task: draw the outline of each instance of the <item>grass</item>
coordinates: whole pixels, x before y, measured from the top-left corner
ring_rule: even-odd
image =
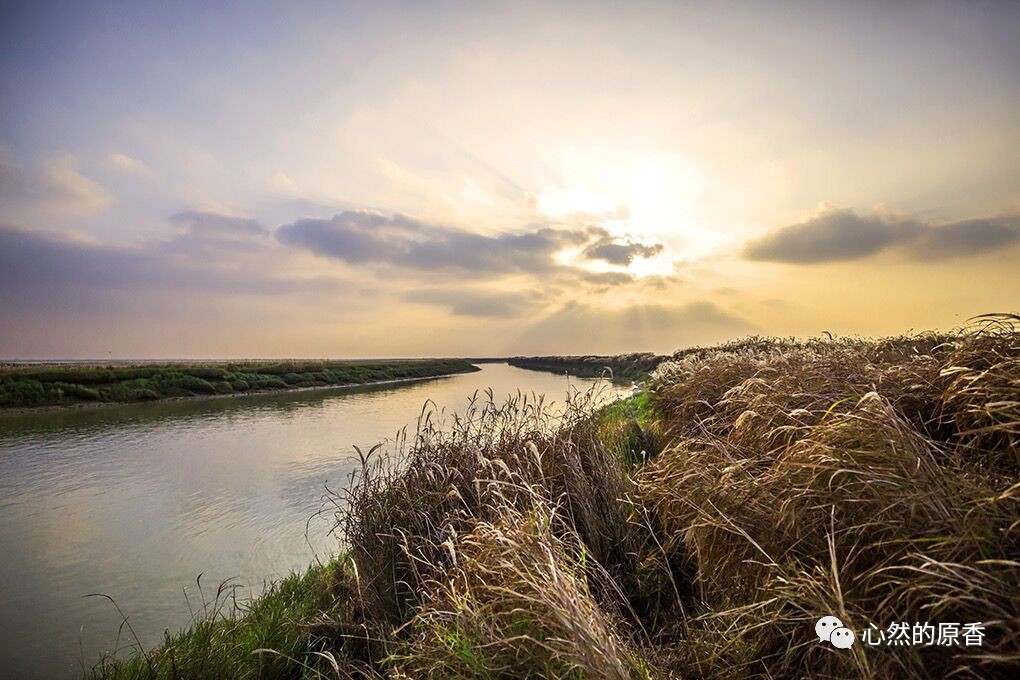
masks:
[[[1020,317],[996,315],[954,334],[925,334],[881,340],[819,338],[803,342],[760,338],[679,353],[654,370],[645,392],[607,406],[596,394],[575,394],[560,416],[544,402],[520,396],[499,405],[482,395],[464,415],[446,420],[426,409],[415,437],[390,455],[369,452],[348,488],[335,499],[344,560],[282,583],[263,598],[231,612],[215,611],[155,651],[97,667],[94,678],[539,678],[846,678],[1013,677],[1020,651]],[[982,647],[866,646],[840,651],[816,641],[813,622],[832,613],[856,631],[897,622],[983,622],[988,633]]]
[[[348,362],[314,361],[260,362],[201,364],[152,364],[132,366],[116,365],[11,365],[0,367],[0,408],[11,408],[72,405],[87,402],[138,402],[174,397],[241,393],[311,387],[354,385],[390,380],[431,377],[479,370],[465,360],[436,360],[366,361]]]
[[[169,680],[179,678],[258,678],[303,677],[293,671],[313,668],[304,659],[313,653],[319,641],[314,633],[314,619],[319,612],[334,606],[333,598],[345,587],[346,574],[340,561],[326,565],[316,565],[303,574],[296,574],[271,585],[261,597],[251,601],[234,600],[234,589],[224,584],[209,600],[202,603],[191,627],[174,635],[167,634],[162,644],[152,652],[135,654],[127,660],[119,660],[111,656],[101,660],[90,672],[95,676],[107,678],[148,678]]]

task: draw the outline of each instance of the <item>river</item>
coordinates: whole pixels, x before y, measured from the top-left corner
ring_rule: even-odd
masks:
[[[324,485],[343,485],[357,460],[353,444],[365,450],[414,424],[427,399],[448,410],[463,410],[473,392],[491,387],[498,400],[518,390],[561,402],[569,389],[586,389],[594,381],[514,368],[503,364],[482,364],[479,372],[423,381],[363,388],[342,388],[0,416],[0,675],[5,678],[76,678],[103,653],[133,643],[127,629],[117,632],[123,618],[108,599],[85,596],[98,592],[113,597],[146,648],[157,645],[165,629],[175,631],[187,625],[202,599],[197,577],[208,598],[226,578],[256,594],[266,579],[274,579],[336,553],[337,541],[329,535],[331,516],[316,513],[323,507]]]

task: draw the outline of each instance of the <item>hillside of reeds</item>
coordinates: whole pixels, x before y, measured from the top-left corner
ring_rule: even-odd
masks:
[[[351,486],[335,498],[342,558],[274,586],[264,598],[237,608],[215,605],[193,628],[126,662],[105,661],[93,671],[96,678],[859,678],[1016,677],[1020,650],[1020,317],[995,315],[949,336],[931,333],[879,340],[819,339],[800,342],[759,338],[681,353],[658,367],[643,394],[606,406],[594,394],[575,395],[564,414],[553,416],[545,403],[521,397],[500,405],[481,397],[467,413],[444,423],[425,411],[416,436],[392,456],[368,452]],[[881,629],[898,622],[981,622],[987,631],[981,645],[867,645],[859,636],[872,625]],[[832,613],[859,635],[848,651],[817,641],[814,621]]]
[[[384,381],[432,377],[480,370],[467,361],[454,359],[362,361],[332,361],[312,360],[185,363],[152,362],[138,365],[54,364],[11,364],[0,366],[0,409],[110,402],[121,403],[207,395],[224,395],[315,387],[358,385]]]

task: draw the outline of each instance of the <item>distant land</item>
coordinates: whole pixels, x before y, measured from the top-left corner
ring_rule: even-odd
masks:
[[[667,355],[659,355],[651,353],[633,353],[612,356],[600,355],[575,355],[559,356],[511,357],[505,361],[512,366],[527,369],[563,373],[580,377],[604,377],[616,381],[642,381],[661,363],[671,358]]]
[[[12,360],[0,362],[0,411],[129,403],[173,399],[236,395],[302,389],[353,386],[432,378],[480,370],[474,364],[505,363],[519,368],[587,377],[600,377],[619,382],[641,382],[669,356],[646,353],[619,355],[580,355],[407,359],[249,359],[241,360],[73,359],[52,361]]]
[[[179,362],[140,361],[114,362],[8,363],[0,366],[0,410],[64,407],[92,404],[141,402],[172,398],[204,397],[323,387],[352,386],[431,378],[480,370],[470,362],[461,359],[402,360],[290,360]]]

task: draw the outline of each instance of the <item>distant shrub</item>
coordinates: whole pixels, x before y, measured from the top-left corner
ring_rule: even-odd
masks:
[[[229,372],[223,368],[215,367],[189,367],[182,368],[181,372],[187,375],[211,381],[216,380],[223,380],[229,377]]]
[[[124,383],[120,383],[102,387],[98,389],[99,398],[104,401],[119,402],[144,401],[159,399],[162,395],[150,387],[147,380],[142,379],[137,381],[132,381],[136,384]]]
[[[100,396],[98,391],[80,384],[60,382],[52,383],[52,388],[60,390],[64,396],[80,400],[91,401],[99,400]]]
[[[290,372],[291,373],[286,373],[281,376],[283,381],[290,385],[302,385],[311,382],[312,379],[310,375]]]
[[[213,394],[217,392],[215,386],[206,380],[174,371],[170,371],[154,376],[150,381],[155,388],[171,396],[184,396],[188,394]]]
[[[154,365],[155,366],[125,367],[119,367],[106,371],[112,380],[123,381],[152,378],[163,370],[162,366]],[[81,382],[78,380],[73,380],[73,382]]]
[[[21,378],[4,379],[0,384],[0,404],[17,406],[28,405],[35,405],[46,403],[48,396],[48,390],[37,380]]]
[[[277,377],[266,375],[259,375],[249,382],[254,389],[285,389],[289,386],[284,381]]]
[[[36,372],[28,374],[25,377],[42,382],[62,382],[97,385],[113,383],[119,378],[110,370],[87,367],[79,368]]]

